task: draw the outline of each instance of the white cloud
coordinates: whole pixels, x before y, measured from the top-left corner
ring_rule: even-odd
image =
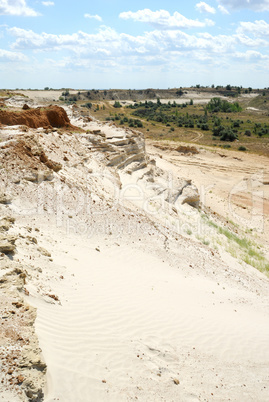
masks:
[[[236,37],[223,35],[213,36],[208,33],[201,33],[197,35],[190,35],[178,30],[155,30],[150,32],[146,32],[143,36],[134,36],[122,33],[120,34],[108,27],[102,26],[97,34],[89,34],[81,31],[68,35],[55,35],[44,33],[38,34],[32,31],[15,27],[8,29],[8,32],[16,38],[15,42],[10,46],[15,50],[31,49],[41,51],[53,50],[51,51],[67,50],[83,57],[88,57],[92,55],[99,57],[110,57],[112,58],[129,55],[161,55],[165,54],[169,57],[169,52],[188,51],[199,51],[217,54],[230,52],[238,41]]]
[[[84,17],[87,18],[92,19],[96,19],[96,20],[101,22],[102,21],[102,17],[101,17],[98,15],[84,14]]]
[[[0,49],[0,62],[15,62],[17,61],[22,62],[27,61],[27,57],[21,53],[11,52],[6,50]]]
[[[208,21],[203,22],[196,20],[189,19],[180,14],[181,13],[175,12],[172,16],[167,10],[152,11],[149,9],[143,9],[145,10],[140,10],[136,12],[130,12],[132,11],[124,12],[120,13],[119,17],[126,20],[128,19],[132,19],[135,21],[141,22],[148,23],[159,29],[173,29],[188,28],[203,27],[208,25]]]
[[[48,52],[57,52],[57,64],[59,69],[67,68],[71,71],[81,70],[85,71],[93,65],[98,66],[98,71],[107,71],[108,67],[114,68],[127,65],[131,72],[135,69],[144,69],[153,64],[161,68],[169,69],[174,72],[178,70],[179,66],[185,64],[189,66],[204,64],[209,68],[218,66],[222,68],[230,66],[231,57],[237,64],[242,60],[250,60],[254,64],[255,56],[261,69],[265,70],[264,64],[268,62],[267,58],[261,53],[260,47],[268,47],[269,43],[263,37],[247,36],[244,32],[240,32],[239,29],[251,29],[251,26],[246,26],[243,22],[233,35],[212,35],[206,31],[195,34],[189,34],[179,29],[153,30],[137,36],[117,32],[109,27],[101,26],[98,32],[91,34],[81,31],[69,34],[60,35],[36,32],[16,27],[8,28],[7,32],[14,37],[13,43],[9,40],[15,55],[20,52],[32,50],[37,60],[42,60],[42,51],[46,58]],[[255,28],[258,30],[259,23]]]
[[[206,3],[201,1],[202,2],[197,3],[196,6],[195,6],[198,11],[202,13],[208,13],[215,14],[216,12],[215,8],[213,7],[212,7]]]
[[[269,0],[218,0],[219,3],[226,8],[233,10],[242,9],[250,9],[257,12],[264,11],[269,11]]]
[[[26,1],[24,0],[0,0],[0,15],[24,16],[31,17],[41,15],[26,5]]]
[[[218,8],[222,14],[227,15],[229,15],[230,14],[228,10],[223,6],[222,5],[218,5]]]
[[[237,28],[237,33],[242,34],[246,33],[246,32],[250,33],[256,37],[260,37],[269,36],[269,24],[263,20],[257,20],[254,22],[240,22],[240,25],[238,29]]]
[[[54,6],[55,5],[53,1],[42,1],[42,4],[45,6]]]
[[[239,43],[247,47],[251,47],[255,48],[262,47],[267,47],[269,46],[269,42],[265,40],[258,38],[253,39],[246,35],[242,34],[237,34],[236,37]]]
[[[234,58],[250,61],[254,61],[254,62],[258,60],[269,60],[269,56],[267,55],[265,55],[257,51],[251,50],[249,50],[244,53],[242,52],[235,52]]]
[[[55,51],[64,50],[66,49],[72,52],[79,53],[87,52],[90,53],[97,53],[105,49],[110,53],[120,45],[120,39],[121,35],[116,33],[113,29],[106,27],[102,27],[97,34],[90,34],[80,31],[72,34],[58,35],[45,33],[37,34],[31,30],[27,30],[16,27],[8,29],[8,32],[12,35],[16,37],[16,41],[11,45],[12,49],[30,49],[42,51],[50,50]],[[121,37],[125,37],[123,33]]]
[[[214,26],[215,24],[215,22],[213,20],[209,19],[205,19],[206,25],[209,26]]]

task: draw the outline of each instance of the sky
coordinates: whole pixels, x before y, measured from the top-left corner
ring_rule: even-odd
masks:
[[[264,88],[269,86],[269,0],[210,0],[206,1],[192,0],[169,0],[165,1],[155,0],[118,1],[106,0],[0,0],[0,88],[16,89],[21,88],[42,89],[46,87],[57,88],[92,89],[111,89],[174,88],[201,85],[205,86],[218,85],[232,85],[256,88]]]

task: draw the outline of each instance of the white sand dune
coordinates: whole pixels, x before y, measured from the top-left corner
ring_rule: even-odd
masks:
[[[61,267],[65,279],[51,284],[61,301],[61,305],[50,305],[33,298],[32,302],[39,308],[36,327],[44,357],[48,367],[48,381],[46,401],[123,401],[139,399],[145,401],[188,401],[203,400],[264,401],[268,399],[268,361],[269,317],[264,312],[264,301],[258,302],[252,284],[237,287],[233,278],[225,277],[221,265],[216,266],[216,261],[205,260],[202,252],[192,247],[184,251],[184,242],[177,245],[183,258],[175,263],[164,261],[158,250],[162,243],[156,240],[156,257],[152,249],[147,252],[147,243],[140,246],[121,242],[120,246],[113,241],[98,238],[84,239],[73,236],[64,240],[65,250],[55,244],[53,252],[54,263]],[[187,254],[196,252],[197,266],[204,265],[203,269],[194,270],[188,265]],[[213,280],[207,273],[217,269],[221,270]],[[56,239],[60,242],[60,234],[47,233],[51,240]],[[173,379],[178,379],[180,383],[176,385]]]

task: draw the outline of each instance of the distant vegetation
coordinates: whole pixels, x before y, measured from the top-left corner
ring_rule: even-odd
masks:
[[[126,107],[134,110],[131,114],[145,120],[164,124],[165,126],[173,128],[173,126],[188,128],[197,128],[203,131],[207,131],[211,132],[213,136],[213,140],[218,138],[222,141],[227,141],[232,142],[238,139],[238,133],[242,126],[246,127],[245,133],[246,137],[255,134],[260,137],[265,136],[269,136],[269,124],[253,123],[249,120],[245,122],[242,120],[229,118],[223,114],[230,113],[237,113],[243,111],[238,102],[233,103],[217,98],[213,98],[204,108],[204,112],[201,114],[184,111],[188,106],[187,102],[179,105],[175,102],[162,103],[158,98],[157,102],[147,101],[134,104]]]
[[[206,109],[214,113],[221,112],[227,113],[243,111],[239,104],[238,102],[231,103],[226,100],[223,100],[217,97],[213,98],[212,98],[208,104],[207,103]]]
[[[121,125],[127,125],[131,128],[143,128],[143,123],[138,119],[129,118],[127,117],[123,114],[115,114],[115,116],[113,118],[112,116],[106,117],[106,120],[109,121],[114,121]]]
[[[179,99],[190,91],[196,91],[197,93],[210,94],[214,93],[216,97],[223,97],[236,98],[243,94],[250,94],[254,92],[258,94],[263,92],[267,93],[268,89],[259,90],[254,90],[250,87],[246,88],[242,88],[241,86],[232,86],[228,84],[227,86],[214,85],[206,87],[196,84],[198,85],[188,88],[181,88],[155,89],[151,88],[138,90],[139,89],[108,89],[106,90],[94,89],[79,91],[74,95],[66,93],[70,89],[62,89],[67,102],[72,100],[70,98],[74,96],[77,98],[73,101],[95,101],[110,100],[114,101],[127,100],[138,101],[162,99]]]
[[[68,89],[62,89],[61,100],[67,104],[75,103],[91,110],[98,119],[114,121],[117,125],[139,129],[144,132],[145,136],[152,139],[191,142],[237,150],[241,147],[248,151],[268,155],[269,135],[269,88],[261,89],[244,88],[232,85],[204,87],[198,85],[188,88],[156,89],[134,90],[98,90],[94,89],[75,93]],[[198,104],[197,98],[202,100],[208,97],[212,99],[206,104]],[[167,99],[166,103],[160,99]],[[192,94],[196,94],[192,100]]]

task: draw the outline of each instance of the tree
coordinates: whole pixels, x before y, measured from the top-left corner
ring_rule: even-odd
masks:
[[[216,98],[212,98],[208,104],[206,105],[206,109],[212,112],[223,112],[227,113],[234,112],[238,112],[242,110],[238,102],[231,103],[226,100],[223,100],[219,98],[215,97]]]
[[[183,93],[182,89],[180,89],[176,91],[176,95],[178,96],[182,96],[184,92]]]
[[[67,88],[63,93],[62,91],[62,96],[67,97],[65,96],[69,96],[69,91]]]

